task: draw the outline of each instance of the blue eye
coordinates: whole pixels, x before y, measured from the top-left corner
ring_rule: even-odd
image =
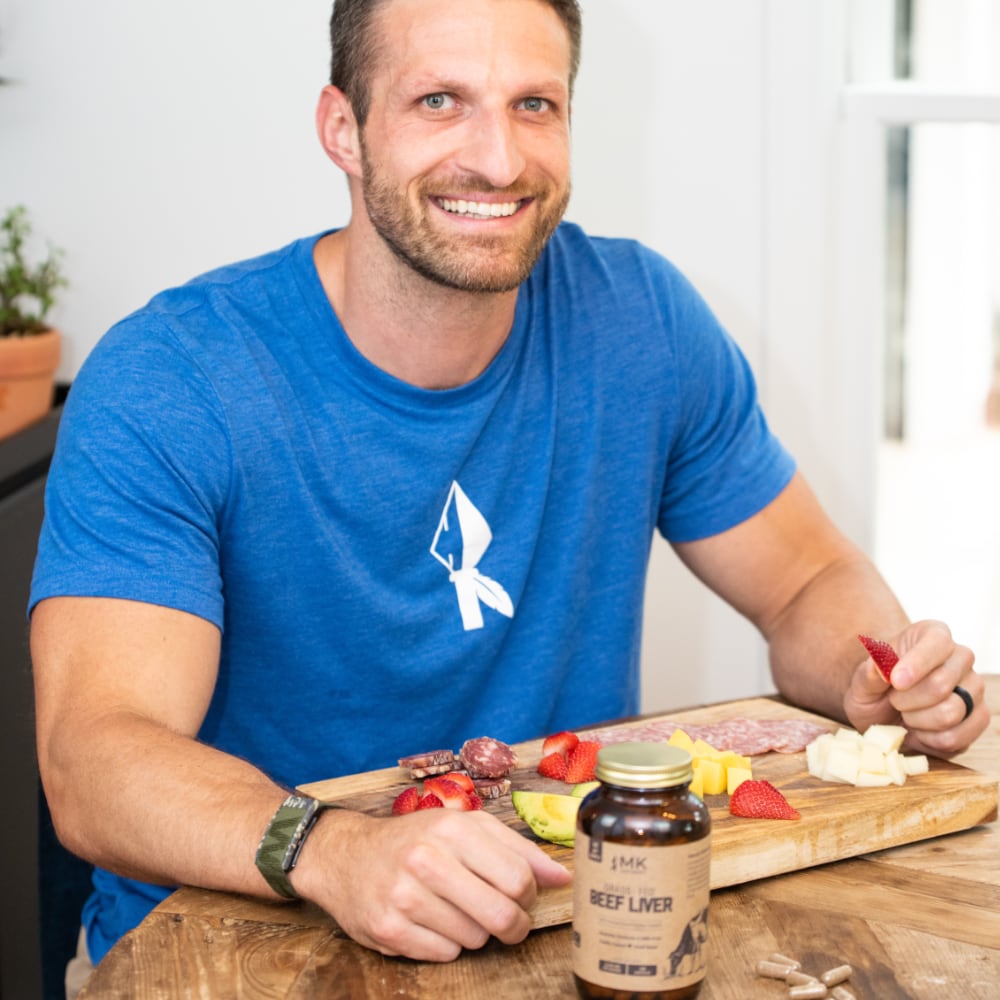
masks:
[[[544,111],[548,106],[548,102],[544,99],[536,97],[529,97],[522,102],[522,106],[526,111],[537,112]]]
[[[448,96],[442,93],[427,95],[423,100],[424,104],[432,110],[440,110],[448,107]]]

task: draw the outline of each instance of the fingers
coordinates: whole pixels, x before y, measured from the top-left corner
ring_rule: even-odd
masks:
[[[507,944],[524,940],[531,928],[531,912],[540,886],[556,886],[568,883],[572,875],[538,847],[488,813],[433,810],[390,819],[336,814],[333,819],[342,821],[338,838],[329,837],[329,831],[317,830],[304,861],[310,866],[301,883],[310,887],[309,897],[329,911],[352,938],[387,955],[400,955],[424,961],[449,961],[463,948],[480,948],[492,935]],[[329,853],[320,861],[319,852],[328,844]]]
[[[974,668],[974,655],[970,649],[954,642],[947,626],[940,622],[926,621],[911,625],[899,638],[900,661],[893,670],[888,698],[908,731],[907,746],[940,756],[951,756],[967,748],[987,727],[990,715],[984,703],[985,684]],[[969,710],[965,699],[955,692],[960,686],[967,694],[972,706]]]

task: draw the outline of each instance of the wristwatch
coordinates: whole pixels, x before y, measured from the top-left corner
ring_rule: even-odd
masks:
[[[271,888],[282,896],[291,899],[300,898],[288,878],[289,873],[294,869],[303,845],[319,816],[324,810],[340,806],[303,795],[293,793],[287,797],[272,818],[266,829],[258,847],[255,858],[256,866]]]

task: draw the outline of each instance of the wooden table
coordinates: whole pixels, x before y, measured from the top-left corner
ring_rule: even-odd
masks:
[[[779,1000],[788,994],[782,983],[755,977],[755,963],[775,950],[796,957],[814,974],[844,962],[855,970],[849,985],[860,1000],[996,1000],[1000,995],[1000,824],[995,822],[958,833],[713,892],[711,902],[709,971],[700,1000]],[[470,998],[548,1000],[576,997],[570,966],[570,929],[566,925],[533,932],[521,945],[509,947],[493,942],[444,966],[385,958],[343,937],[329,918],[309,904],[273,904],[205,890],[181,889],[156,908],[138,928],[120,941],[96,970],[79,1000],[141,998],[348,998],[354,1000]],[[988,677],[988,700],[995,715],[988,732],[958,762],[1000,779],[1000,676]]]

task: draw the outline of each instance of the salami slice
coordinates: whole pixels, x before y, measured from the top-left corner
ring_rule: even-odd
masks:
[[[754,756],[773,751],[788,753],[801,751],[827,728],[807,720],[757,720],[745,718],[737,718],[709,724],[695,724],[666,719],[656,720],[644,725],[627,727],[622,726],[595,731],[588,736],[606,745],[633,740],[656,742],[668,740],[676,728],[682,728],[693,740],[702,739],[718,750],[732,750],[745,756]]]
[[[398,765],[409,770],[412,778],[420,778],[437,774],[441,774],[458,768],[459,764],[451,749],[439,749],[402,757],[398,759]]]
[[[476,792],[482,799],[497,799],[502,797],[510,791],[511,783],[509,779],[505,778],[474,778],[473,781]]]
[[[473,778],[506,778],[517,764],[517,755],[510,746],[494,738],[484,736],[466,740],[459,753],[459,760]]]

